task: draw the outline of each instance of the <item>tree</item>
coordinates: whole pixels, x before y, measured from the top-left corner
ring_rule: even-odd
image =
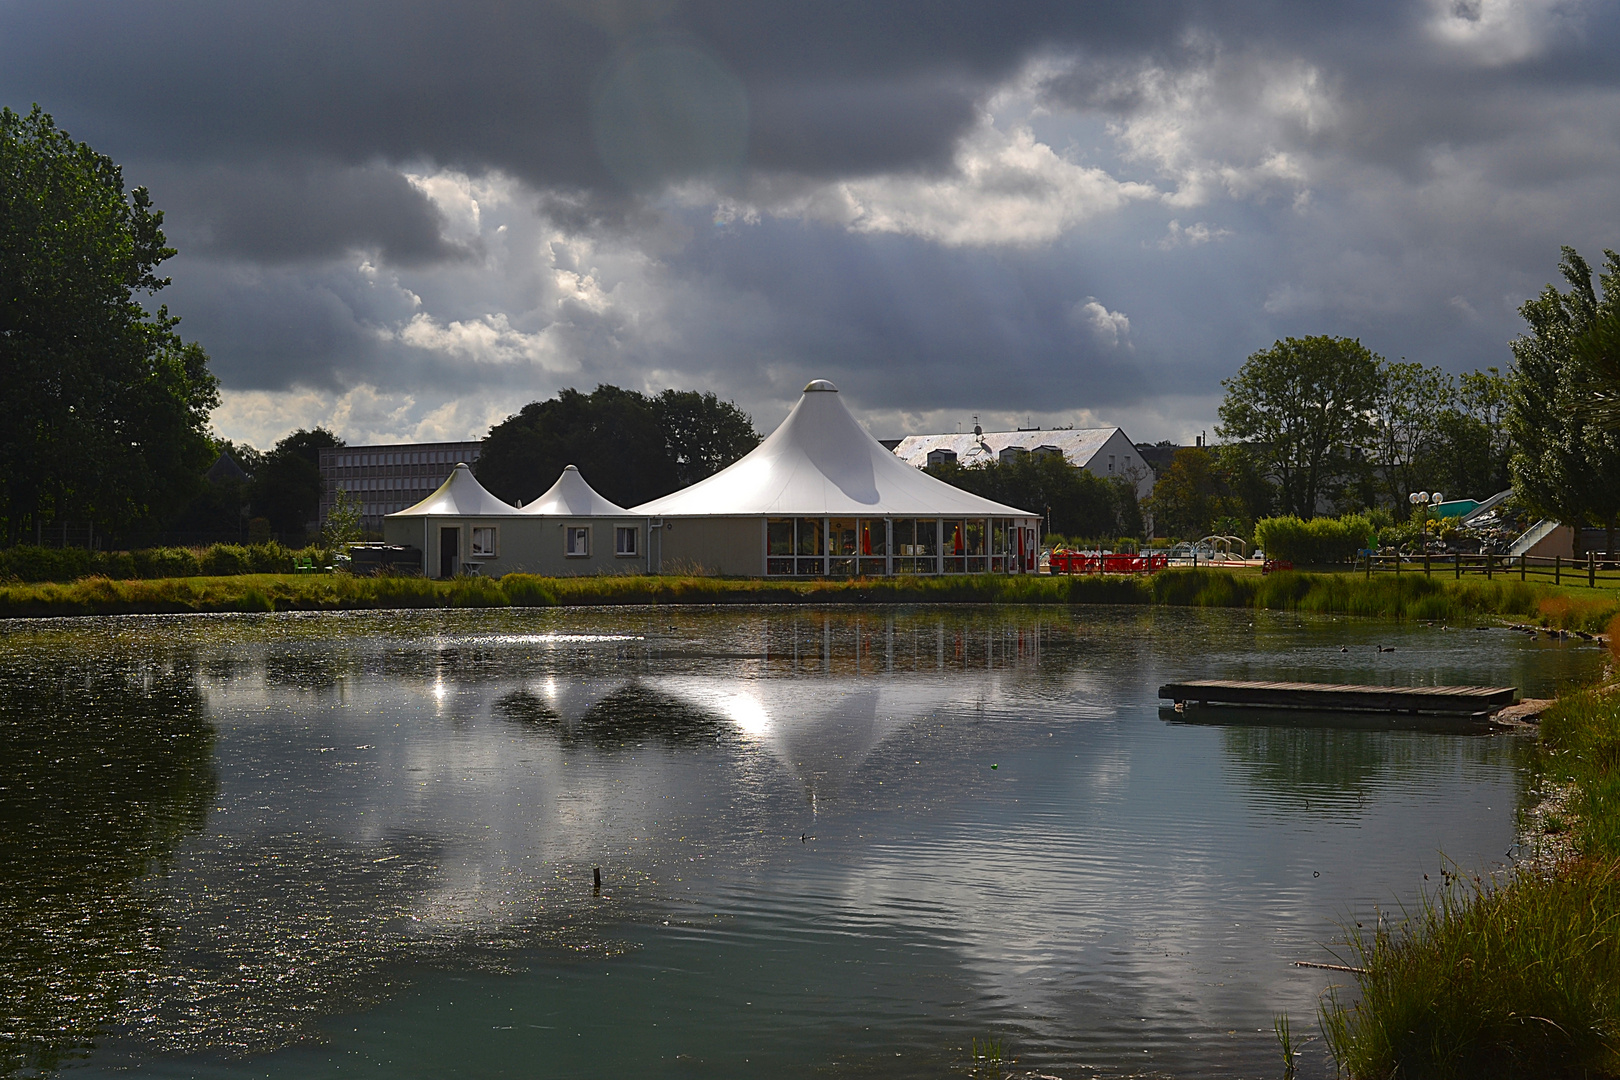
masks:
[[[57,127],[37,105],[26,117],[0,108],[0,513],[7,541],[16,542],[44,524],[70,520],[99,522],[103,531],[117,532],[177,511],[201,485],[201,473],[212,460],[206,419],[219,400],[203,349],[180,339],[166,307],[149,314],[135,294],[153,295],[169,283],[155,269],[173,254],[161,229],[163,217],[142,187],[125,194],[120,167]]]
[[[1276,483],[1283,511],[1308,517],[1315,513],[1320,497],[1334,491],[1338,481],[1358,464],[1355,452],[1366,445],[1374,427],[1369,417],[1374,407],[1381,360],[1355,340],[1318,336],[1277,341],[1271,348],[1252,354],[1234,378],[1222,381],[1227,393],[1219,411],[1221,425],[1217,432],[1225,439],[1247,443]]]
[[[1427,490],[1428,485],[1420,483],[1424,465],[1432,460],[1442,437],[1443,417],[1453,410],[1456,398],[1455,383],[1442,369],[1405,361],[1380,363],[1373,403],[1377,463],[1384,471],[1382,484],[1397,509],[1413,490]]]
[[[759,444],[760,438],[747,414],[730,402],[721,402],[715,394],[666,389],[651,402],[665,441],[665,450],[675,463],[678,484],[684,487],[709,476],[740,459]]]
[[[1578,527],[1589,522],[1608,528],[1608,549],[1613,551],[1613,533],[1620,514],[1620,431],[1591,422],[1586,367],[1576,353],[1577,342],[1620,308],[1620,256],[1607,250],[1602,299],[1594,288],[1592,267],[1572,248],[1565,246],[1559,271],[1571,288],[1564,294],[1551,284],[1519,308],[1531,331],[1509,343],[1518,363],[1510,382],[1507,422],[1514,445],[1511,467],[1514,491],[1530,511],[1577,526],[1576,555],[1580,554]]]
[[[319,470],[320,450],[343,446],[344,442],[326,429],[318,426],[310,430],[298,429],[281,440],[265,455],[255,472],[250,490],[255,513],[269,520],[272,529],[284,536],[301,536],[318,517],[323,485]]]
[[[1414,480],[1404,490],[1438,489],[1456,496],[1487,497],[1511,485],[1508,463],[1511,447],[1505,420],[1508,397],[1508,380],[1494,367],[1460,376],[1456,393],[1450,404],[1437,413],[1432,440],[1413,463]],[[1402,498],[1397,495],[1395,509],[1401,509]]]
[[[1574,352],[1581,369],[1581,401],[1577,404],[1585,418],[1595,424],[1611,429],[1620,428],[1620,310],[1611,308],[1599,313],[1575,342]],[[1613,291],[1607,283],[1612,274],[1605,276],[1605,300],[1613,297]],[[1612,268],[1615,258],[1614,252],[1605,251]]]
[[[322,544],[327,551],[340,554],[347,544],[360,540],[363,534],[362,525],[362,504],[346,490],[340,488],[335,493],[321,531]]]
[[[952,462],[927,467],[926,472],[956,487],[1009,506],[1045,515],[1050,512],[1049,529],[1067,536],[1101,539],[1143,535],[1143,522],[1133,483],[1123,478],[1104,479],[1084,468],[1072,467],[1057,455],[1039,456],[1025,454],[1007,462],[989,461],[967,466]]]
[[[501,499],[528,502],[544,492],[567,465],[574,464],[597,491],[620,505],[633,506],[669,493],[734,462],[760,442],[746,413],[712,395],[668,390],[654,398],[603,383],[588,395],[567,388],[551,400],[531,403],[490,430],[476,469],[480,481]]]

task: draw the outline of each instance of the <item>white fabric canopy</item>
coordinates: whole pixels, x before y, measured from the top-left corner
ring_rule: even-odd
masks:
[[[575,465],[569,464],[551,488],[533,501],[517,509],[520,514],[542,516],[566,516],[570,517],[628,515],[629,511],[602,496],[587,483]]]
[[[518,513],[517,509],[494,496],[478,482],[467,464],[458,462],[451,474],[441,486],[424,500],[408,508],[386,516],[392,518],[411,516],[458,516],[479,517],[511,515]]]
[[[742,515],[807,516],[995,517],[1035,517],[1039,515],[976,496],[934,478],[903,462],[877,442],[844,406],[834,385],[826,380],[814,380],[781,425],[751,453],[721,472],[679,491],[631,509],[637,515],[737,516]]]

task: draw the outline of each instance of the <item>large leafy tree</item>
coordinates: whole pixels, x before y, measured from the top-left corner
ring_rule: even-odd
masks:
[[[478,478],[496,495],[506,500],[528,502],[544,492],[568,464],[574,464],[598,492],[621,505],[632,506],[665,495],[731,464],[759,444],[759,438],[745,412],[711,394],[668,390],[655,397],[605,384],[588,394],[566,388],[553,399],[532,403],[490,430],[477,466]]]
[[[249,490],[254,511],[268,520],[275,531],[284,537],[292,538],[307,535],[318,516],[322,485],[319,469],[320,450],[345,445],[332,432],[318,426],[310,430],[298,429],[281,440],[257,464]]]
[[[1446,415],[1455,410],[1456,396],[1455,382],[1441,369],[1403,360],[1380,365],[1378,384],[1373,397],[1373,413],[1376,460],[1383,470],[1382,485],[1398,508],[1410,492],[1427,488],[1424,465],[1432,460],[1443,441]]]
[[[1606,272],[1601,276],[1602,296],[1594,286],[1592,268],[1573,248],[1565,246],[1559,269],[1570,290],[1562,293],[1552,284],[1519,308],[1531,331],[1509,343],[1518,364],[1510,381],[1508,425],[1514,444],[1511,467],[1514,490],[1531,511],[1575,525],[1596,524],[1609,529],[1608,550],[1613,550],[1613,532],[1620,517],[1620,430],[1596,421],[1592,415],[1589,361],[1577,352],[1597,327],[1620,311],[1620,256],[1606,250]]]
[[[1580,373],[1581,389],[1579,407],[1584,416],[1594,423],[1612,430],[1620,427],[1620,310],[1611,302],[1604,311],[1600,311],[1591,324],[1578,338],[1574,346],[1575,356],[1582,369]],[[1605,284],[1605,299],[1610,300],[1615,293]],[[1605,252],[1612,265],[1614,253]],[[1605,275],[1606,283],[1613,276]]]
[[[1288,338],[1250,356],[1236,376],[1222,382],[1227,391],[1219,412],[1222,438],[1247,444],[1275,482],[1282,511],[1309,517],[1315,513],[1320,497],[1335,494],[1338,481],[1361,465],[1356,452],[1367,445],[1374,430],[1373,416],[1382,360],[1353,339],[1316,336],[1299,339]]]
[[[26,116],[0,108],[0,516],[7,541],[16,542],[42,525],[60,521],[93,522],[115,533],[173,513],[195,492],[212,457],[206,419],[219,400],[202,348],[182,341],[166,308],[146,312],[138,296],[152,296],[169,282],[155,268],[176,252],[166,245],[161,218],[143,187],[125,192],[121,170],[111,159],[72,139],[37,106]]]
[[[714,393],[666,389],[651,402],[664,438],[666,452],[675,462],[678,485],[685,486],[707,477],[739,459],[759,444],[760,438],[747,414],[730,402],[720,401]]]

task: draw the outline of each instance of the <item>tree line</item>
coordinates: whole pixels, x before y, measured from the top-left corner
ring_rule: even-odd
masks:
[[[1491,366],[1456,378],[1437,367],[1379,356],[1354,339],[1323,336],[1284,339],[1251,355],[1224,387],[1217,432],[1226,443],[1216,448],[1182,448],[1160,474],[1146,504],[1159,535],[1196,537],[1214,533],[1251,535],[1255,521],[1273,514],[1310,518],[1320,513],[1371,511],[1405,517],[1410,492],[1426,491],[1481,499],[1511,487],[1526,510],[1538,516],[1609,529],[1609,551],[1620,519],[1620,258],[1606,250],[1605,271],[1599,276],[1574,249],[1565,247],[1559,269],[1568,291],[1550,285],[1519,308],[1528,330],[1508,343],[1514,362],[1505,372]]]

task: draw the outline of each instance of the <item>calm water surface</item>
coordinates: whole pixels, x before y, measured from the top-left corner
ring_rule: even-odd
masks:
[[[1295,960],[1327,961],[1341,925],[1408,902],[1446,857],[1472,869],[1509,864],[1527,776],[1520,737],[1277,723],[1193,723],[1159,707],[1157,684],[1191,676],[1513,684],[1536,696],[1598,669],[1599,650],[1511,634],[1243,612],[1085,608],[1069,610],[648,609],[143,618],[9,623],[0,632],[0,1074],[189,1077],[946,1076],[961,1072],[970,1038],[1001,1037],[1020,1070],[1063,1076],[1278,1076],[1272,1016],[1285,1010],[1308,1035],[1331,973],[1294,967]],[[1331,1073],[1319,1040],[1306,1045],[1304,1076]]]

